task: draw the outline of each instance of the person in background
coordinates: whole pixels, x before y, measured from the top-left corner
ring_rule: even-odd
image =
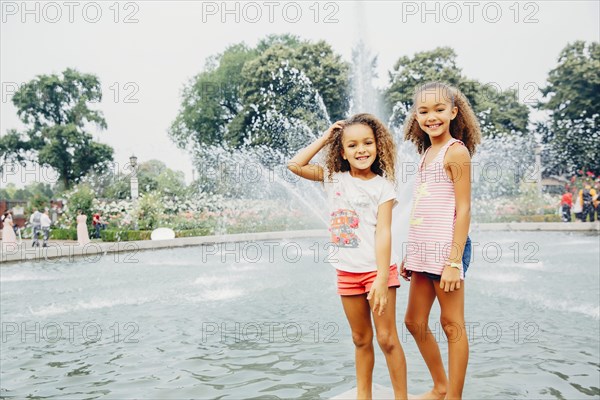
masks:
[[[56,202],[52,201],[51,202],[51,217],[52,225],[56,224],[56,223],[58,219],[58,206]]]
[[[595,218],[595,210],[593,198],[597,198],[596,190],[592,188],[590,183],[586,182],[583,189],[579,190],[579,198],[581,202],[582,206],[582,221],[585,223],[589,215],[590,222],[594,222]]]
[[[17,247],[16,237],[14,233],[13,226],[14,225],[11,211],[7,211],[1,216],[3,225],[2,232],[2,240],[1,247],[3,253],[9,250],[14,251]]]
[[[33,232],[33,238],[32,247],[39,247],[39,237],[38,237],[41,230],[41,216],[42,214],[37,207],[34,212],[31,216],[29,221],[32,226]]]
[[[600,179],[597,179],[595,185],[596,196],[593,199],[593,205],[595,210],[596,216],[596,220],[600,222]]]
[[[79,246],[83,246],[91,242],[90,241],[86,220],[87,222],[87,215],[83,214],[83,210],[79,209],[78,214],[76,218],[77,224],[77,239]]]
[[[572,210],[575,216],[575,220],[581,222],[582,220],[582,211],[583,209],[581,199],[579,196],[576,196]]]
[[[49,212],[46,208],[44,212],[41,216],[41,228],[43,235],[43,247],[47,247],[48,239],[49,239],[50,227],[52,223],[52,222],[49,216]]]
[[[95,213],[93,216],[92,222],[95,232],[94,237],[97,239],[101,238],[100,237],[100,233],[101,229],[104,229],[104,224],[99,213]]]
[[[562,214],[562,218],[563,222],[571,222],[571,208],[573,205],[573,196],[571,192],[569,191],[565,191],[565,192],[562,196],[561,200]]]

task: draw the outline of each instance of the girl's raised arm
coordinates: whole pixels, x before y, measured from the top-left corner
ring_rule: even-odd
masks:
[[[329,127],[327,131],[322,136],[306,147],[300,150],[293,158],[289,160],[287,166],[290,171],[299,176],[306,179],[316,181],[324,181],[323,170],[321,166],[314,164],[309,164],[310,160],[326,145],[334,129],[343,129],[343,121],[337,121]]]

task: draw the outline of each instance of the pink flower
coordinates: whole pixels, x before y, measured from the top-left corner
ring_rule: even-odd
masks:
[[[336,192],[335,195],[337,196],[341,196],[341,193],[340,192]]]

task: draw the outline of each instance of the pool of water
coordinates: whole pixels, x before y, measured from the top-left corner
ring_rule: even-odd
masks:
[[[2,337],[0,351],[0,397],[104,398],[327,398],[354,387],[353,347],[348,326],[335,291],[335,272],[326,262],[325,239],[227,244],[112,255],[95,258],[13,264],[0,267],[0,294]],[[466,316],[471,344],[470,362],[464,395],[465,399],[548,398],[598,398],[600,394],[600,343],[600,288],[598,235],[577,233],[473,232],[474,259],[466,281]],[[409,333],[399,325],[409,368],[409,392],[425,391],[429,384],[427,370]],[[376,349],[375,382],[390,386],[383,355]],[[439,308],[434,306],[431,322],[446,360],[446,345],[438,324]],[[397,318],[402,321],[407,299],[408,283],[398,291]]]

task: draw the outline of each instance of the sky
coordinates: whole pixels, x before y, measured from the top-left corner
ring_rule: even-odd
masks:
[[[0,79],[2,83],[2,101],[0,105],[0,136],[12,128],[23,129],[11,100],[15,88],[41,74],[59,74],[68,67],[96,75],[102,83],[103,101],[93,106],[102,112],[108,125],[106,131],[91,130],[96,140],[113,146],[116,164],[124,166],[132,153],[142,162],[152,159],[162,160],[170,168],[184,172],[187,182],[191,182],[193,169],[190,155],[173,144],[167,133],[180,108],[182,87],[203,70],[206,58],[224,51],[227,46],[242,42],[252,46],[269,34],[291,33],[312,41],[325,40],[346,60],[350,61],[351,50],[359,39],[365,42],[373,55],[378,55],[378,87],[385,87],[391,69],[398,58],[442,46],[452,47],[457,54],[457,63],[467,77],[494,85],[499,90],[518,89],[521,102],[537,98],[550,70],[556,66],[560,50],[575,40],[600,41],[600,1],[590,1],[413,1],[252,1],[248,2],[196,1],[68,1],[43,2],[1,1],[0,50]],[[15,170],[0,179],[0,186],[12,182],[19,186],[37,180],[52,180],[53,174],[28,168]]]

